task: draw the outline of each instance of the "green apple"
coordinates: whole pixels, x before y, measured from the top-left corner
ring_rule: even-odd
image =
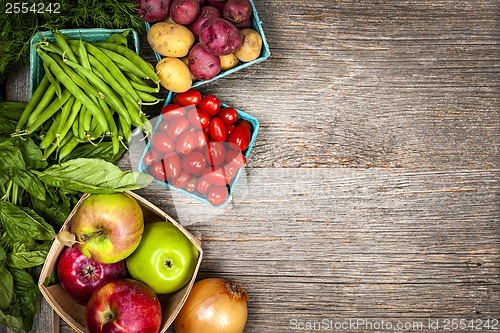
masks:
[[[169,222],[163,221],[145,224],[144,232],[140,243],[136,250],[126,259],[127,267],[131,276],[135,279],[147,284],[156,294],[167,294],[177,291],[189,282],[193,274],[196,267],[198,256],[198,250],[194,245],[176,226]]]

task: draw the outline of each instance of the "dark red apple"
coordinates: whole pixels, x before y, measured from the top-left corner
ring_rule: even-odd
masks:
[[[161,326],[162,313],[160,303],[156,295],[151,288],[136,280],[130,279],[118,279],[109,282],[99,287],[92,295],[86,307],[86,325],[89,333],[110,333],[114,332],[133,333],[157,333]]]
[[[58,277],[61,285],[75,301],[83,305],[87,304],[93,292],[101,285],[114,279],[127,277],[128,273],[125,261],[121,261],[113,264],[101,264],[87,257],[76,247],[67,247],[60,256],[58,261],[57,270]]]

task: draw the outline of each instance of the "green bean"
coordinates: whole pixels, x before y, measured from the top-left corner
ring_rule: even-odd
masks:
[[[125,30],[124,32],[119,34],[117,33],[110,36],[106,41],[108,43],[114,43],[128,47],[128,42],[127,37],[130,30]]]
[[[138,95],[134,89],[134,94],[136,97],[130,95],[128,91],[123,88],[123,87],[107,69],[98,59],[91,55],[90,55],[89,59],[91,64],[95,70],[94,74],[96,74],[101,80],[106,82],[112,88],[121,96],[128,99],[132,103],[138,105],[140,99]],[[127,77],[122,79],[128,82]]]
[[[117,44],[109,43],[95,43],[95,45],[105,48],[123,55],[135,64],[146,74],[149,79],[153,80],[153,82],[157,83],[160,81],[155,71],[149,66],[152,64],[149,64],[136,53],[130,49],[126,47]]]
[[[79,136],[79,116],[83,110],[83,106],[82,106],[80,111],[75,119],[72,124],[71,127],[72,132],[73,136]]]
[[[64,146],[60,149],[58,158],[60,162],[61,161],[71,153],[78,145],[78,144],[82,142],[78,137],[73,136]]]
[[[151,135],[153,131],[153,129],[152,125],[150,121],[144,113],[143,113],[140,115],[142,123],[143,124],[141,128],[146,134],[146,136]]]
[[[47,64],[44,62],[43,61],[43,66],[45,73],[47,76],[50,83],[54,86],[56,95],[59,96],[61,95],[62,91],[58,80],[54,76]]]
[[[163,100],[161,99],[144,92],[140,91],[139,91],[137,92],[141,100],[141,104],[148,104],[146,103],[156,104],[161,101]]]
[[[130,83],[132,86],[136,91],[139,95],[139,91],[150,93],[158,93],[160,89],[159,88],[159,83],[156,88],[148,85],[136,82],[137,81],[130,80]]]
[[[131,61],[125,57],[117,53],[103,48],[99,48],[103,53],[111,59],[122,72],[130,72],[142,78],[147,78],[147,74],[143,72],[140,68]]]
[[[123,100],[131,120],[131,124],[138,127],[141,123],[140,113],[141,113],[140,109],[138,110],[133,107],[127,100]]]
[[[43,150],[48,148],[54,141],[56,138],[57,131],[59,124],[61,121],[61,112],[58,112],[52,124],[39,145],[39,148]]]
[[[101,105],[107,118],[108,122],[109,130],[109,134],[111,137],[112,142],[113,154],[117,154],[119,152],[120,146],[119,148],[120,143],[118,139],[118,130],[117,125],[114,119],[113,118],[113,114],[111,110],[107,107],[106,103],[102,102],[103,105]]]
[[[91,54],[103,65],[102,67],[106,68],[106,72],[111,73],[110,77],[117,79],[112,82],[126,91],[132,96],[132,99],[138,102],[139,98],[130,84],[122,72],[113,61],[113,60],[102,51],[98,48],[89,43],[80,43],[80,45],[83,44],[86,50]],[[116,89],[116,86],[111,86],[121,94],[123,94]]]
[[[125,76],[129,78],[130,80],[130,82],[135,82],[135,83],[144,85],[146,84],[144,80],[139,76],[135,74],[128,71],[127,68],[122,69],[122,70]],[[159,88],[159,82],[157,85],[158,85]]]
[[[105,98],[105,95],[101,92],[99,92],[80,76],[75,73],[69,66],[64,63],[63,59],[57,55],[53,55],[51,59],[55,60],[60,67],[68,76],[75,83],[85,91],[89,95],[101,98]],[[92,101],[95,103],[97,101]]]
[[[95,85],[104,92],[105,96],[106,96],[105,101],[116,110],[120,116],[122,116],[130,118],[127,110],[116,94],[107,86],[105,82],[104,82],[91,71],[69,60],[64,60],[68,65],[74,68],[80,68],[82,72],[86,75],[87,79]],[[103,116],[101,111],[100,117],[102,117],[104,124],[102,127],[105,131],[106,127],[106,120],[104,116]]]
[[[32,133],[36,130],[42,125],[60,109],[61,109],[71,95],[70,90],[64,89],[60,97],[61,98],[55,98],[53,102],[41,113],[36,117],[32,118],[31,115],[28,120],[27,127],[27,134]]]
[[[55,93],[55,88],[56,87],[51,84],[48,88],[40,101],[36,107],[30,115],[28,119],[28,123],[32,122],[50,105],[53,100]]]
[[[56,42],[63,52],[66,58],[76,62],[77,60],[75,55],[72,50],[69,46],[67,41],[64,35],[57,31],[55,31],[54,34],[56,41]]]
[[[16,132],[19,132],[26,123],[31,113],[35,110],[35,106],[42,100],[46,92],[50,85],[47,75],[46,74],[35,91],[32,95],[28,103],[24,109],[18,122],[16,126]]]
[[[61,81],[65,86],[76,98],[82,102],[91,113],[95,116],[99,123],[102,128],[106,128],[106,121],[101,111],[79,87],[74,83],[51,57],[47,55],[41,50],[37,48],[37,53],[41,56],[43,61],[48,64],[55,76],[60,77]]]
[[[42,43],[38,46],[42,49],[48,52],[55,53],[61,55],[62,57],[64,53],[62,49],[58,46],[54,44],[47,42],[46,43]]]
[[[64,119],[63,120],[59,125],[56,136],[57,140],[58,138],[59,143],[63,137],[64,138],[70,130],[73,124],[76,120],[77,119],[82,106],[81,102],[73,97],[72,107],[69,111],[69,112],[63,109],[63,113],[62,111],[63,117],[60,119]],[[66,116],[64,116],[65,112],[68,112]]]
[[[121,141],[124,147],[127,145],[123,143],[123,139],[125,139],[128,144],[130,142],[132,137],[131,132],[131,124],[126,122],[121,116],[119,119],[119,128],[118,139],[120,143]]]
[[[79,113],[78,122],[79,122],[78,133],[77,137],[78,137],[83,140],[86,138],[86,131],[84,128],[84,124],[86,116],[87,113],[89,112],[85,106],[82,106],[82,108]]]

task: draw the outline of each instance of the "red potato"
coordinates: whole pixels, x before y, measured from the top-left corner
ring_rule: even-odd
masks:
[[[239,29],[252,28],[252,17],[251,15],[248,19],[240,23],[233,23],[233,25]]]
[[[169,10],[172,0],[137,0],[136,2],[137,12],[139,17],[148,22],[156,22],[160,21],[164,19],[168,16]]]
[[[178,24],[185,25],[190,24],[196,20],[200,13],[201,8],[198,0],[173,0],[173,1],[170,7],[170,16],[173,22]]]
[[[205,1],[206,5],[212,6],[216,8],[217,8],[221,13],[223,9],[227,1],[228,0],[207,0]]]
[[[191,24],[190,29],[193,33],[196,39],[198,40],[199,38],[199,33],[201,25],[208,19],[214,17],[222,18],[220,11],[216,8],[212,6],[205,6],[201,8],[200,14],[196,20]]]
[[[243,42],[243,33],[231,23],[224,19],[220,18],[210,18],[203,23],[200,28],[199,41],[202,47],[208,52],[217,56],[221,56],[231,54],[241,46]]]
[[[208,52],[199,44],[196,44],[191,50],[189,54],[189,68],[194,77],[200,80],[207,80],[211,79],[217,75],[221,70],[221,65],[219,57]]]
[[[244,22],[250,18],[252,14],[252,6],[249,0],[228,0],[225,5],[222,14],[223,18],[224,18],[232,23],[238,24]]]

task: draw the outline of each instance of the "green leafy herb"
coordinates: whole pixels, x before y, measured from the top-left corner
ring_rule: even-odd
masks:
[[[56,165],[54,165],[41,172],[36,172],[41,181],[48,185],[82,192],[95,193],[112,193],[138,189],[151,183],[153,178],[146,174],[129,171],[123,171],[112,163],[97,159],[90,159],[78,158]]]
[[[0,201],[0,221],[5,231],[10,238],[15,241],[25,241],[31,238],[37,240],[52,240],[55,235],[53,228],[40,217],[36,212],[29,208],[25,207],[19,207],[9,202],[4,201]]]

